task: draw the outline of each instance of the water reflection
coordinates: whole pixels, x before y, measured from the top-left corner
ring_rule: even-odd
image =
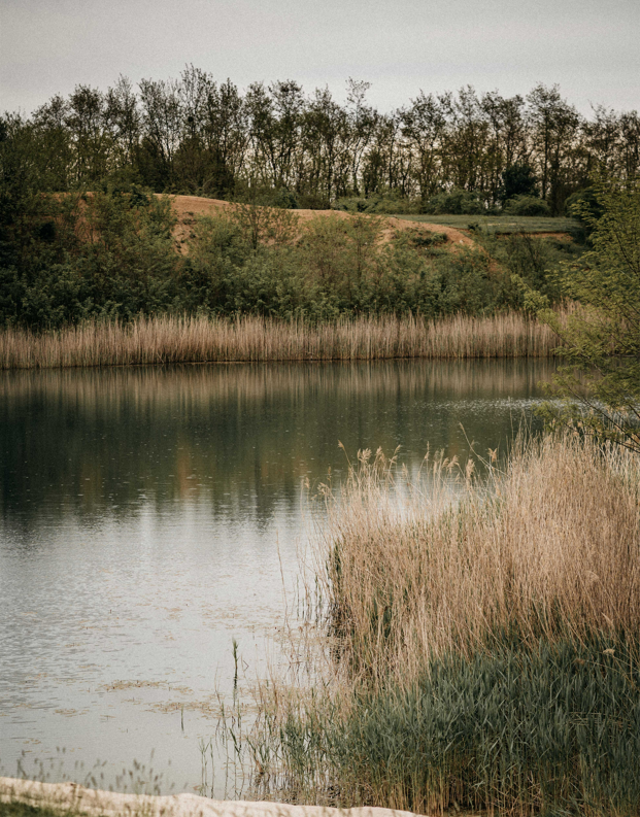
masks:
[[[138,512],[139,507],[150,499],[157,511],[188,498],[206,497],[213,514],[232,518],[251,509],[259,525],[272,518],[276,505],[296,507],[301,475],[320,476],[330,467],[340,470],[345,464],[336,447],[339,438],[350,452],[366,446],[392,451],[401,444],[407,457],[422,455],[428,444],[462,456],[469,446],[459,426],[462,421],[468,438],[494,444],[506,440],[520,411],[539,395],[537,383],[548,376],[548,362],[504,361],[447,363],[410,362],[370,365],[286,365],[191,367],[170,370],[148,369],[15,373],[3,376],[0,406],[0,508],[2,515],[28,527],[40,516],[100,518],[108,509],[117,519]]]
[[[418,467],[428,446],[464,458],[473,439],[481,450],[506,444],[514,427],[541,393],[537,383],[550,377],[549,362],[498,361],[231,366],[4,373],[0,382],[0,765],[11,774],[23,749],[38,757],[49,757],[62,745],[91,766],[97,758],[108,759],[112,785],[118,772],[156,751],[156,768],[173,761],[162,788],[196,786],[200,771],[199,739],[211,736],[217,704],[216,690],[228,690],[233,674],[231,639],[235,637],[252,672],[264,667],[265,648],[274,652],[282,635],[283,585],[293,586],[298,569],[296,549],[301,535],[300,488],[303,476],[314,482],[346,468],[338,439],[353,456],[358,448],[400,449],[407,466]]]

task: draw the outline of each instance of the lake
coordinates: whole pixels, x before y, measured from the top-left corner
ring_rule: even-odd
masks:
[[[504,450],[523,419],[539,428],[530,410],[542,397],[541,381],[548,380],[555,364],[545,361],[417,361],[335,364],[278,364],[0,373],[0,773],[15,776],[19,771],[53,781],[68,779],[131,791],[138,780],[161,792],[202,790],[217,797],[234,796],[237,783],[218,747],[203,779],[203,750],[217,733],[221,701],[229,703],[237,670],[242,690],[287,658],[286,618],[295,625],[300,555],[308,546],[308,515],[303,480],[314,486],[330,477],[337,486],[348,468],[339,440],[352,460],[362,447],[395,452],[411,472],[418,468],[428,448],[466,459],[471,441],[482,455],[489,447]]]

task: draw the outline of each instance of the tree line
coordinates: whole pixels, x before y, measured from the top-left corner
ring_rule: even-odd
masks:
[[[325,87],[308,94],[295,80],[251,84],[244,92],[229,80],[218,83],[211,74],[189,65],[176,80],[142,80],[136,89],[124,76],[105,92],[80,84],[69,97],[55,96],[28,117],[9,112],[0,117],[1,174],[18,172],[40,190],[60,192],[137,184],[158,192],[256,201],[290,206],[328,208],[341,198],[383,196],[411,202],[427,213],[434,197],[453,190],[473,195],[482,208],[500,208],[511,195],[525,193],[545,199],[554,214],[562,213],[567,197],[588,185],[594,170],[619,178],[632,178],[640,172],[640,117],[636,111],[618,112],[599,105],[587,119],[553,87],[540,84],[525,96],[502,97],[497,91],[479,95],[470,85],[454,93],[421,93],[407,105],[385,114],[367,102],[368,82],[348,80],[346,103],[340,104]]]

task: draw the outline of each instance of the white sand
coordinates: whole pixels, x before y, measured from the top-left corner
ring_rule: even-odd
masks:
[[[169,796],[151,796],[117,793],[88,789],[73,783],[54,784],[0,777],[0,803],[16,801],[35,806],[45,806],[54,811],[67,812],[71,810],[94,817],[413,817],[409,812],[367,807],[341,810],[333,808],[316,806],[298,806],[268,802],[232,801],[217,801],[187,793]]]

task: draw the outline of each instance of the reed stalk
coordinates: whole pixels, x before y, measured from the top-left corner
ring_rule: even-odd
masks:
[[[140,317],[130,323],[94,321],[54,331],[39,333],[12,327],[0,331],[0,369],[86,367],[186,363],[266,361],[332,361],[413,358],[455,359],[474,358],[550,357],[559,342],[548,327],[519,313],[512,312],[480,318],[458,315],[433,321],[416,316],[361,317],[314,325],[301,320],[288,321],[248,316],[235,319],[175,316]]]

